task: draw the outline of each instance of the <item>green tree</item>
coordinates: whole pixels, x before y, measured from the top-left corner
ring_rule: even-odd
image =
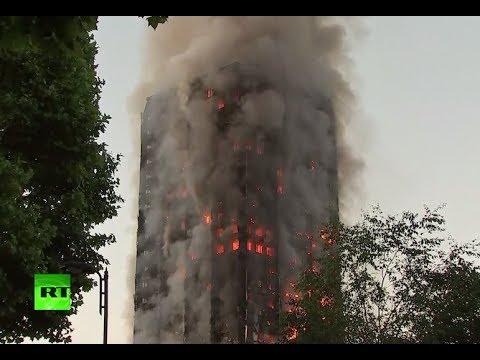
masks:
[[[473,242],[463,245],[453,244],[448,252],[440,253],[440,260],[438,266],[432,272],[428,286],[423,289],[419,289],[418,294],[426,300],[419,303],[424,305],[419,318],[414,324],[413,329],[417,342],[428,343],[480,343],[480,270],[477,264],[480,257],[477,243]]]
[[[103,82],[96,76],[95,63],[96,45],[87,28],[82,28],[70,37],[76,43],[69,49],[67,37],[40,38],[33,31],[27,30],[31,34],[22,46],[2,46],[0,53],[0,243],[0,342],[21,342],[26,337],[37,338],[44,337],[52,341],[69,341],[70,323],[67,316],[76,312],[82,301],[81,292],[89,290],[94,283],[84,275],[76,277],[72,288],[73,308],[71,312],[42,312],[33,310],[33,274],[62,272],[61,263],[73,260],[88,262],[98,269],[108,262],[97,252],[101,247],[114,241],[113,235],[91,234],[93,226],[115,216],[120,198],[114,193],[119,181],[113,177],[119,158],[109,154],[104,143],[97,142],[98,137],[104,131],[109,117],[100,113],[98,103]],[[21,37],[20,24],[31,24],[31,19],[1,17],[0,22],[2,31],[2,44],[10,44],[4,39]]]
[[[288,290],[286,305],[286,310],[280,317],[281,337],[280,342],[285,343],[339,343],[344,341],[344,330],[343,308],[341,288],[341,276],[337,242],[338,230],[338,224],[335,223],[324,227],[317,236],[316,247],[321,255],[311,262],[307,268],[301,273],[296,283],[290,285],[291,289]]]
[[[335,308],[335,295],[332,303],[310,300],[310,294],[318,293],[328,297],[329,270],[313,274],[309,269],[300,277],[297,287],[300,296],[293,303],[293,313],[302,316],[292,316],[292,312],[282,315],[288,320],[283,327],[284,338],[291,338],[291,329],[297,329],[296,338],[290,340],[297,342],[331,342],[327,332],[344,329],[343,338],[334,338],[338,342],[342,340],[349,343],[474,343],[480,341],[480,273],[478,265],[480,254],[477,241],[464,244],[459,244],[442,237],[444,219],[438,210],[425,209],[423,214],[405,212],[398,216],[385,216],[379,208],[374,208],[369,214],[365,214],[360,222],[352,226],[340,224],[334,226],[338,258],[336,264],[324,256],[317,259],[327,267],[337,267],[341,277],[341,293],[336,295],[338,304]]]
[[[91,289],[95,283],[83,273],[72,279],[72,310],[68,312],[33,311],[33,273],[55,273],[64,271],[62,264],[69,261],[78,261],[91,264],[98,270],[109,262],[97,251],[116,240],[112,234],[92,234],[93,227],[116,215],[119,203],[123,200],[114,192],[120,182],[114,176],[120,157],[109,154],[105,144],[98,141],[110,118],[99,111],[99,102],[103,81],[97,77],[95,61],[97,46],[90,31],[97,29],[98,16],[64,16],[52,17],[30,16],[1,16],[0,21],[0,337],[0,342],[22,342],[26,336],[33,339],[46,338],[52,342],[70,342],[71,324],[67,316],[76,313],[82,302],[82,293]],[[169,17],[147,17],[148,24],[154,28]]]

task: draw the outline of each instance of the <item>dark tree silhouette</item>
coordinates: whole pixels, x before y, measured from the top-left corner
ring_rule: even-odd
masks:
[[[444,219],[438,210],[426,209],[423,214],[405,212],[398,216],[386,216],[377,207],[364,216],[360,222],[352,226],[333,224],[328,231],[335,236],[337,258],[334,263],[329,256],[322,256],[318,261],[326,270],[316,272],[306,269],[296,285],[296,298],[291,299],[289,309],[283,315],[283,340],[289,342],[327,343],[332,342],[365,343],[478,343],[480,339],[480,254],[477,240],[462,244],[442,237]],[[341,273],[341,294],[332,294],[332,279],[336,278],[332,272],[336,267]]]

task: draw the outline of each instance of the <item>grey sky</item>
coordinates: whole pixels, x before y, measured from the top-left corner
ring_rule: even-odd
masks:
[[[387,211],[397,212],[405,209],[420,210],[424,204],[432,206],[446,203],[447,230],[459,240],[473,239],[478,232],[477,218],[480,199],[480,168],[477,156],[480,152],[478,115],[480,111],[480,44],[477,40],[480,29],[480,17],[374,17],[365,19],[366,36],[354,42],[351,53],[355,73],[353,85],[361,111],[356,116],[364,127],[354,144],[366,162],[361,200],[352,209],[353,218],[358,217],[362,208],[378,203]],[[100,17],[99,30],[94,34],[100,47],[97,59],[99,75],[106,80],[101,103],[102,110],[113,117],[104,138],[112,152],[124,154],[118,175],[121,180],[120,192],[126,201],[117,218],[99,227],[99,231],[114,232],[118,242],[104,251],[111,263],[110,326],[109,341],[113,343],[129,342],[131,338],[129,321],[133,304],[130,289],[134,279],[129,274],[129,265],[135,250],[136,210],[137,189],[131,180],[139,161],[134,156],[133,137],[138,133],[130,127],[130,121],[126,108],[126,99],[137,83],[140,74],[143,35],[148,31],[145,21],[134,17]],[[102,339],[102,320],[98,312],[98,287],[86,296],[86,303],[72,321],[75,329],[73,339],[76,343],[99,343]]]

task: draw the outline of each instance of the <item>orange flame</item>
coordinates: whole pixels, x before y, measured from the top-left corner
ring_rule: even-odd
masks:
[[[208,225],[211,224],[212,220],[212,216],[210,212],[205,212],[203,216],[204,223]]]
[[[225,249],[225,248],[223,244],[217,244],[216,249],[216,250],[217,255],[220,255],[224,253]]]
[[[235,251],[239,249],[239,241],[238,239],[234,239],[232,242],[232,250]]]
[[[283,194],[284,192],[284,188],[283,184],[278,184],[277,187],[277,193],[279,194]]]
[[[287,340],[290,341],[291,341],[297,338],[298,336],[298,330],[296,328],[292,328],[290,329],[291,335],[289,336],[287,336]]]
[[[207,94],[207,99],[213,97],[214,93],[214,89],[210,88],[209,89],[208,88],[206,92]]]
[[[258,237],[263,237],[265,232],[264,231],[263,227],[258,227],[255,231],[255,235]]]
[[[266,252],[267,256],[272,257],[273,257],[274,251],[275,250],[271,247],[267,247],[266,250]]]
[[[330,298],[326,296],[324,296],[321,300],[320,298],[320,303],[322,307],[328,306],[332,304],[333,300]]]

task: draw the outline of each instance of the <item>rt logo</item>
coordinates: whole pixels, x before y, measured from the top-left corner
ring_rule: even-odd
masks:
[[[70,274],[34,274],[34,310],[70,310],[71,306],[71,298],[70,283],[71,281]]]

